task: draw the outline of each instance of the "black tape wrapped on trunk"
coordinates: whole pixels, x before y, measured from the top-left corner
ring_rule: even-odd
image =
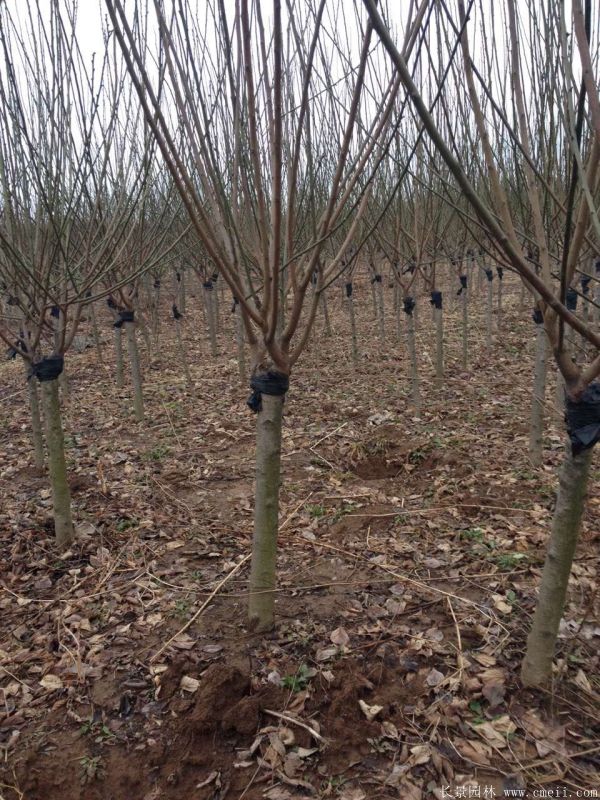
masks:
[[[269,371],[253,376],[250,381],[250,385],[253,390],[247,401],[247,405],[254,413],[258,413],[261,409],[262,405],[262,394],[273,396],[282,396],[286,394],[289,388],[289,377],[282,373],[275,371]]]
[[[412,316],[416,303],[413,297],[408,296],[403,299],[403,310],[407,315]]]
[[[579,400],[575,401],[567,397],[566,408],[566,416],[567,428],[571,443],[573,456],[594,446],[600,439],[600,383],[594,381],[587,388]]]
[[[119,312],[118,319],[113,323],[113,327],[117,328],[121,328],[125,322],[134,322],[134,311],[128,310],[123,310]]]
[[[443,301],[442,296],[442,292],[438,290],[431,291],[431,297],[430,302],[434,307],[438,309],[442,309]]]
[[[48,382],[57,379],[63,371],[64,365],[64,357],[61,355],[53,355],[44,358],[37,362],[32,364],[30,370],[29,377],[35,376],[41,382]]]

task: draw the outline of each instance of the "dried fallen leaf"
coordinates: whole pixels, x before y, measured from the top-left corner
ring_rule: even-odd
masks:
[[[180,687],[183,691],[192,692],[190,693],[196,692],[200,685],[200,681],[197,679],[190,676],[184,675],[181,679],[180,683]]]
[[[63,683],[61,679],[57,675],[51,674],[46,674],[39,682],[42,687],[48,691],[55,691],[59,690],[63,688]]]
[[[369,722],[373,721],[378,714],[380,714],[383,709],[383,706],[377,705],[369,705],[360,698],[358,702],[361,710]]]
[[[426,684],[431,687],[435,687],[439,685],[445,678],[444,674],[439,671],[435,669],[432,669],[427,676],[425,680]]]
[[[339,627],[332,631],[330,636],[330,640],[336,645],[340,647],[345,647],[349,644],[350,638],[346,630],[342,627]]]

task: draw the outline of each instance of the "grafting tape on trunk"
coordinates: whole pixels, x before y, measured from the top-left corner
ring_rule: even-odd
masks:
[[[352,297],[353,291],[353,286],[352,282],[348,282],[345,284],[346,296],[348,298]]]
[[[566,300],[565,305],[569,311],[576,311],[577,307],[578,294],[576,290],[572,288],[569,288],[566,293]]]
[[[499,280],[503,280],[503,278],[504,268],[500,266],[497,266],[496,269]]]
[[[375,274],[371,281],[371,283],[380,283],[382,282],[382,278],[381,274]]]
[[[203,282],[203,288],[208,291],[211,291],[213,288],[213,284],[211,280],[208,280]]]
[[[38,362],[32,364],[30,370],[29,377],[35,376],[41,382],[48,382],[57,379],[63,371],[64,365],[64,357],[61,355],[53,355],[44,358]]]
[[[58,319],[60,315],[60,310],[58,306],[53,306],[50,311],[50,316],[56,319]]]
[[[250,381],[250,385],[253,390],[247,401],[247,405],[254,413],[258,413],[261,409],[262,405],[262,394],[273,396],[282,396],[286,394],[289,388],[289,377],[282,373],[275,371],[268,371],[253,376]]]
[[[154,280],[153,285],[154,289],[160,289],[161,284],[161,280],[157,278],[157,279]]]
[[[216,272],[215,271],[212,275],[211,280],[214,284],[216,282],[219,276],[220,275]]]
[[[459,278],[461,286],[457,293],[457,296],[461,294],[462,294],[462,292],[467,290],[468,284],[468,276],[466,275],[459,275]]]
[[[130,310],[123,310],[119,312],[118,319],[113,323],[113,327],[117,328],[121,328],[125,322],[129,322],[134,323],[134,311]]]
[[[176,271],[175,276],[176,276],[176,280],[177,282],[181,282],[181,273],[178,271]]]
[[[173,316],[175,320],[179,320],[184,317],[183,316],[183,315],[179,310],[176,304],[172,304],[172,310]]]
[[[532,311],[532,316],[533,322],[537,325],[542,325],[544,320],[543,315],[541,311],[538,306],[535,306]]]
[[[438,309],[442,309],[442,292],[438,290],[431,291],[431,297],[430,302],[434,307]]]
[[[584,295],[588,295],[589,291],[590,281],[591,283],[591,277],[589,276],[583,275],[585,276],[582,276],[580,281],[582,289],[582,291]]]
[[[566,406],[566,416],[567,428],[571,443],[573,456],[594,446],[600,439],[600,383],[594,382],[589,385],[579,400],[575,401],[567,397]]]
[[[484,270],[487,280],[490,284],[493,280],[493,272],[491,268],[487,268]]]
[[[403,299],[403,310],[407,315],[412,316],[413,311],[416,305],[416,303],[413,297],[408,296]]]

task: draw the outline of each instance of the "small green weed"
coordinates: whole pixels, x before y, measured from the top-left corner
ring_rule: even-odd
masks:
[[[308,506],[308,511],[311,518],[322,518],[325,514],[325,509],[323,505],[317,504]]]
[[[282,685],[286,688],[291,690],[294,692],[300,692],[307,688],[311,678],[314,676],[314,670],[310,669],[306,664],[301,664],[294,675],[288,675],[283,678]]]

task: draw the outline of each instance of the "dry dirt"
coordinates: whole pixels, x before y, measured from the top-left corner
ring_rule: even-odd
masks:
[[[446,383],[441,393],[433,387],[433,327],[427,298],[421,298],[417,322],[423,410],[411,410],[405,343],[397,341],[391,291],[386,287],[386,338],[378,339],[367,280],[354,288],[362,359],[352,367],[348,319],[337,288],[328,300],[334,334],[325,337],[322,318],[292,378],[285,408],[277,628],[261,637],[245,628],[245,596],[252,521],[254,417],[244,405],[248,390],[239,383],[228,299],[222,296],[218,358],[211,359],[196,285],[190,291],[184,330],[195,388],[186,390],[166,306],[158,343],[147,354],[141,336],[147,418],[143,426],[133,422],[129,389],[115,389],[108,314],[102,366],[94,349],[67,357],[70,393],[65,402],[65,435],[78,542],[65,554],[53,547],[50,497],[46,479],[32,468],[21,365],[0,364],[0,431],[1,687],[1,800],[208,800],[310,797],[348,799],[442,797],[442,787],[492,787],[497,796],[510,787],[600,790],[600,755],[597,581],[599,521],[595,471],[557,657],[558,672],[552,692],[526,692],[518,684],[518,674],[552,513],[557,469],[564,443],[560,416],[552,406],[555,377],[551,374],[544,468],[535,472],[526,459],[534,328],[508,275],[500,331],[496,312],[493,350],[485,350],[484,287],[473,290],[469,371],[460,369],[459,309],[446,293]]]

